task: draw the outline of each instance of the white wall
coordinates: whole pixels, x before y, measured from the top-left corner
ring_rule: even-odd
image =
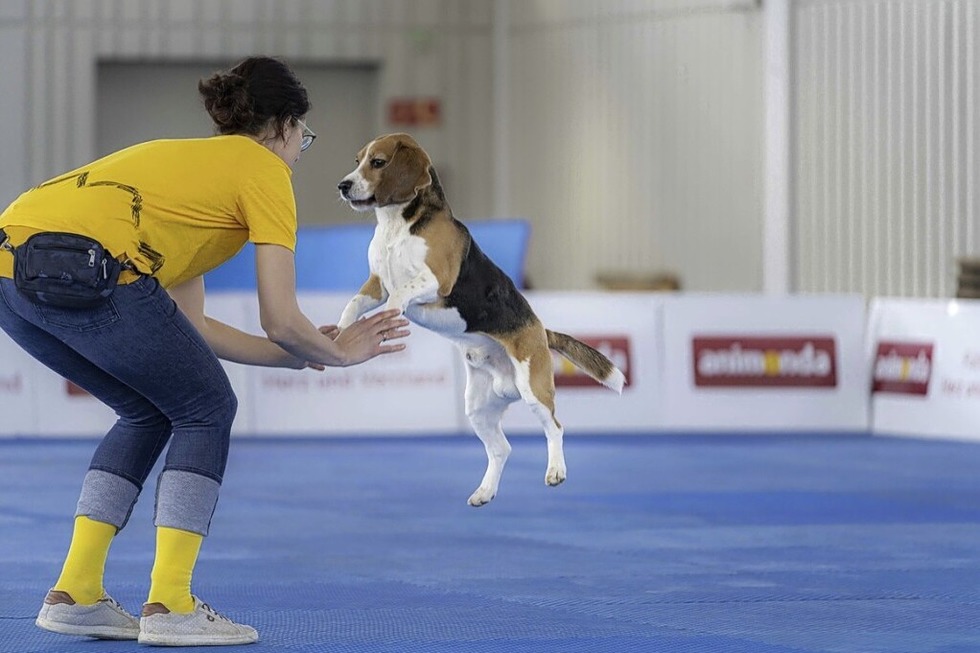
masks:
[[[452,184],[454,207],[462,216],[487,217],[491,209],[492,186],[485,181],[491,168],[491,4],[482,0],[294,0],[4,0],[0,5],[0,55],[4,64],[0,80],[0,111],[7,134],[0,155],[0,203],[6,205],[21,191],[62,171],[91,160],[96,154],[96,69],[99,60],[142,61],[221,61],[263,52],[303,63],[367,63],[379,65],[379,106],[364,107],[363,111],[378,118],[377,132],[391,129],[381,119],[386,101],[398,96],[437,96],[442,98],[444,119],[440,126],[413,130]],[[349,163],[354,153],[345,148],[335,156]],[[196,87],[183,91],[196,98]],[[318,142],[317,148],[329,148],[329,143]]]
[[[977,112],[980,101],[980,8],[974,0],[895,0],[888,2],[844,0],[801,0],[796,3],[793,49],[795,64],[794,216],[798,291],[858,291],[870,296],[952,297],[956,289],[956,257],[980,253],[977,152],[980,147]]]
[[[689,290],[752,291],[763,289],[764,3],[752,0],[14,0],[0,1],[0,113],[6,132],[0,154],[0,205],[34,183],[87,160],[95,153],[95,69],[98,60],[213,61],[262,51],[312,63],[378,64],[380,106],[368,107],[384,132],[383,105],[392,97],[436,95],[443,100],[443,125],[413,132],[434,155],[458,218],[524,216],[534,223],[529,260],[531,282],[540,289],[594,288],[597,272],[675,270]],[[950,296],[955,288],[955,257],[980,251],[977,194],[980,6],[973,0],[791,0],[790,291],[859,292],[865,295]],[[495,31],[495,19],[508,21]]]
[[[527,216],[534,224],[529,275],[536,287],[591,288],[596,272],[646,273],[666,269],[678,272],[685,290],[762,290],[762,89],[761,12],[754,0],[652,0],[648,1],[510,0],[509,115],[508,143],[511,198],[510,213]]]
[[[593,288],[596,271],[676,269],[689,289],[750,290],[760,288],[760,99],[758,12],[751,0],[732,2],[723,0],[626,2],[496,0],[510,3],[506,59],[513,85],[507,94],[508,134],[493,134],[493,2],[486,0],[355,0],[274,2],[266,0],[5,0],[0,12],[4,74],[0,79],[0,110],[13,140],[0,150],[0,203],[7,203],[23,189],[91,158],[96,152],[96,62],[100,60],[145,61],[214,61],[262,51],[312,63],[378,63],[381,107],[364,108],[380,118],[385,101],[393,97],[434,95],[443,99],[443,126],[413,131],[433,155],[458,218],[520,216],[534,222],[529,271],[537,288]],[[494,137],[507,139],[510,198],[505,207],[494,204]],[[346,162],[351,152],[335,152]],[[380,119],[377,131],[390,130]]]
[[[355,156],[364,144],[376,136],[380,118],[371,108],[381,106],[378,100],[379,72],[375,66],[344,64],[312,64],[300,62],[291,65],[314,101],[304,121],[319,135],[315,146],[304,152],[291,177],[300,224],[334,224],[374,220],[371,214],[357,214],[346,203],[338,201],[336,184],[353,169]],[[202,137],[213,133],[213,126],[196,91],[198,82],[232,62],[141,62],[134,63],[100,62],[98,66],[97,121],[97,154],[101,156],[138,142],[159,138]]]

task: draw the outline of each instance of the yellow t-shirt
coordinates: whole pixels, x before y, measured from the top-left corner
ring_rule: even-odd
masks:
[[[248,240],[259,244],[278,244],[295,251],[297,220],[290,168],[280,157],[252,139],[242,136],[215,136],[210,138],[159,140],[134,145],[48,181],[22,194],[0,216],[0,223],[16,246],[37,231],[56,231],[80,234],[98,240],[115,258],[130,260],[140,272],[154,275],[166,288],[208,272],[236,254]],[[12,277],[12,254],[0,251],[0,276]]]

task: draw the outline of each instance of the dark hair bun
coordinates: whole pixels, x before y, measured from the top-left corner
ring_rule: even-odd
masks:
[[[280,136],[289,121],[305,116],[310,107],[306,90],[285,62],[271,57],[257,56],[247,58],[228,70],[217,72],[209,78],[200,80],[198,86],[206,109],[221,134],[237,134],[258,135],[271,126]]]
[[[238,74],[230,72],[219,72],[205,80],[200,81],[198,87],[203,98],[205,107],[221,134],[251,132],[255,118],[252,100],[248,92],[248,81]]]

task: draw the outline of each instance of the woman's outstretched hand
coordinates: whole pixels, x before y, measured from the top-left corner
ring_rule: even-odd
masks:
[[[340,330],[335,326],[321,327],[320,331],[335,342],[344,352],[344,366],[357,365],[379,355],[394,353],[405,349],[405,343],[391,342],[407,337],[410,333],[407,328],[409,321],[402,317],[400,310],[394,309],[380,312],[357,321],[346,329]]]
[[[318,327],[319,332],[327,337],[331,340],[335,340],[340,331],[339,327],[335,325],[326,325]],[[317,363],[306,361],[302,367],[305,368],[321,371],[325,370],[326,366],[320,363]]]

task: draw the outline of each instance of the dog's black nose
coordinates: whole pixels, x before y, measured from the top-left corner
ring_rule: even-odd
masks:
[[[350,180],[345,179],[339,183],[337,187],[340,191],[342,195],[346,196],[350,190],[353,184],[354,183]]]

